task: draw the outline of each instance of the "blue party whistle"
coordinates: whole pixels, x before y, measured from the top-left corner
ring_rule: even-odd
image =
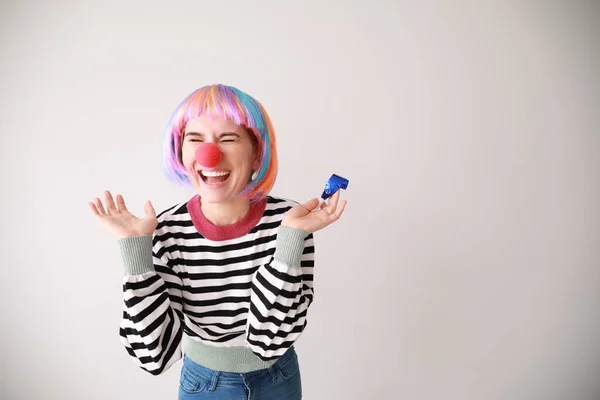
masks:
[[[329,179],[326,185],[323,193],[320,197],[324,200],[330,197],[337,192],[340,188],[346,190],[349,182],[349,181],[343,177],[333,174]]]

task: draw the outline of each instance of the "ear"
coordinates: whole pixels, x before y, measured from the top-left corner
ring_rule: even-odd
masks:
[[[260,166],[260,155],[255,155],[254,161],[253,162],[252,169],[253,171],[257,171]]]
[[[252,142],[253,150],[254,157],[252,165],[252,169],[253,171],[257,171],[260,166],[261,160],[261,149],[259,146],[259,142],[257,136],[255,135],[253,130],[249,128],[245,128]]]

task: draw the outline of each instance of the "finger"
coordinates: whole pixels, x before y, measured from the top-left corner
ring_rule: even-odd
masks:
[[[317,208],[319,204],[319,200],[318,198],[314,198],[310,200],[301,205],[310,211],[311,211]]]
[[[327,226],[337,221],[341,216],[346,206],[347,203],[344,199],[336,211],[328,216],[325,221]]]
[[[328,202],[326,208],[325,206],[326,211],[330,214],[333,214],[336,210],[338,203],[340,195],[340,189],[338,189],[331,197]]]
[[[105,200],[107,207],[108,214],[111,214],[119,212],[118,211],[116,207],[111,193],[107,190],[104,192],[105,196]]]
[[[95,216],[99,217],[100,215],[100,214],[96,206],[93,202],[89,202],[89,206],[91,211]]]
[[[335,220],[338,220],[341,216],[344,211],[347,204],[347,202],[345,199],[341,204],[339,208],[337,209],[333,215],[335,218]]]
[[[121,194],[118,194],[116,197],[116,202],[118,211],[121,212],[128,211],[125,203],[123,198]]]
[[[106,213],[104,209],[104,207],[100,199],[96,197],[95,201],[95,205],[99,214],[102,216],[106,215]]]
[[[148,219],[152,219],[156,218],[156,214],[155,210],[152,205],[150,201],[148,200],[145,204],[144,208],[146,216]]]

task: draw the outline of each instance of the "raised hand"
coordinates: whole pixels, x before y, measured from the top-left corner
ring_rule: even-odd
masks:
[[[106,207],[106,211],[101,200],[97,197],[94,202],[89,203],[90,209],[102,226],[108,230],[110,234],[119,239],[129,237],[151,235],[157,227],[158,223],[155,211],[150,201],[146,202],[144,208],[146,218],[141,219],[136,217],[127,210],[123,197],[120,194],[116,196],[116,205],[110,192],[107,189],[104,193]]]
[[[343,212],[347,203],[344,199],[338,208],[339,199],[341,190],[338,190],[334,195],[329,198],[328,202],[319,208],[319,199],[315,198],[301,205],[296,206],[287,211],[284,215],[281,225],[303,230],[310,234],[326,227],[339,219]]]

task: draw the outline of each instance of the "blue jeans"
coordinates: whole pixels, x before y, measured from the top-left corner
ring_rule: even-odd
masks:
[[[196,363],[184,355],[179,392],[179,400],[211,399],[218,400],[294,400],[302,398],[301,379],[297,355],[293,346],[269,368],[245,373],[238,373],[215,371],[204,367]]]

